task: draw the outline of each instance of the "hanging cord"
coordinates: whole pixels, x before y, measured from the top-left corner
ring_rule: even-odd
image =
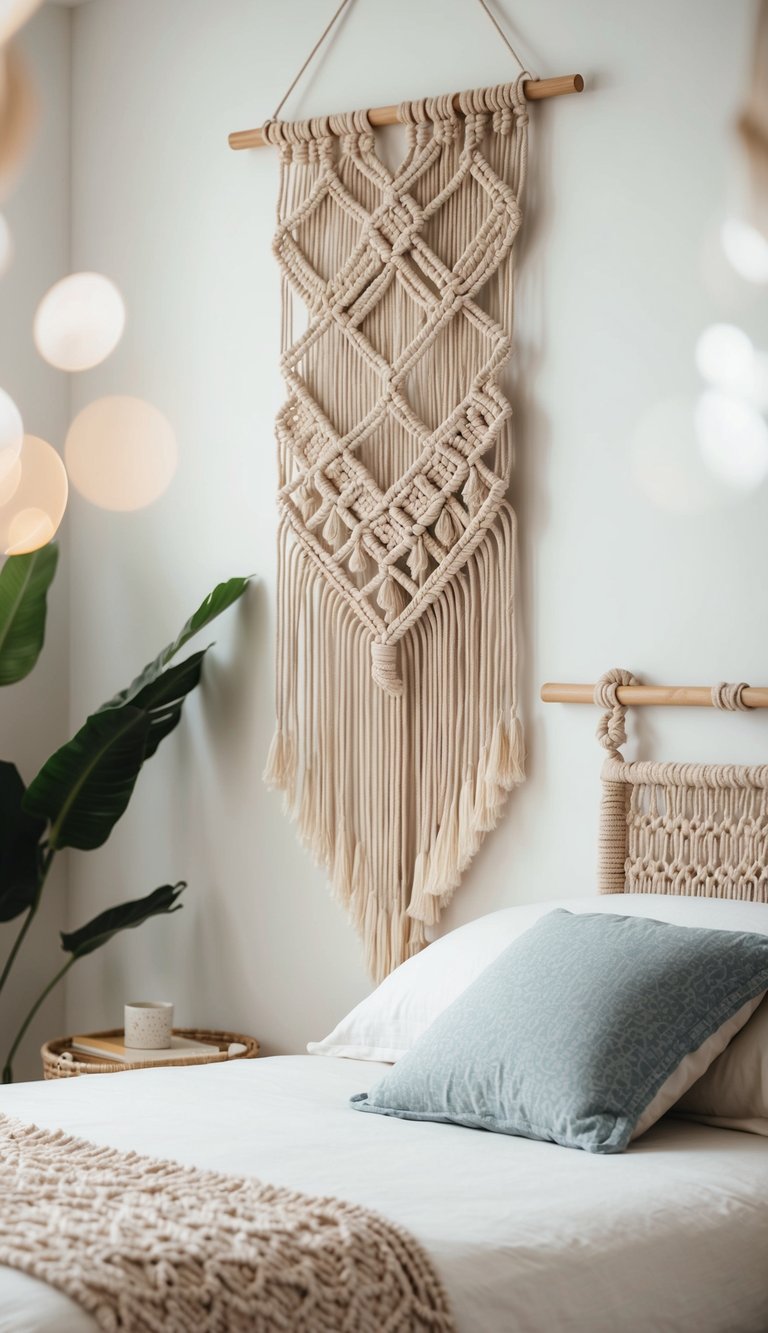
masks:
[[[282,108],[316,54],[348,4],[351,0],[342,0],[329,22],[307,57],[274,111],[272,119],[276,121]]]
[[[271,119],[276,120],[283,107],[317,53],[351,0],[342,0],[326,27],[318,39],[275,109]],[[530,77],[530,73],[504,32],[501,26],[485,0],[477,0],[513,57],[522,73]]]
[[[518,54],[508,39],[501,26],[491,10],[485,0],[478,0],[478,2],[499,34],[502,40],[512,55],[518,65],[521,72],[525,74],[529,74],[528,67],[524,65]]]

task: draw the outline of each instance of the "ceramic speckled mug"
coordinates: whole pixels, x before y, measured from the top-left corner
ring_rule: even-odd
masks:
[[[172,1036],[174,1009],[173,1002],[144,1002],[138,1001],[126,1004],[124,1008],[124,1043],[127,1048],[151,1050],[171,1048]]]

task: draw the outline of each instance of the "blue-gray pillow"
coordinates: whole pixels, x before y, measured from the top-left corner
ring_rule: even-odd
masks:
[[[351,1098],[354,1109],[411,1119],[444,1122],[545,1140],[598,1153],[620,1152],[694,1083],[751,1015],[768,987],[768,936],[676,926],[651,919],[556,910],[546,916],[513,943],[444,1012],[371,1092]]]

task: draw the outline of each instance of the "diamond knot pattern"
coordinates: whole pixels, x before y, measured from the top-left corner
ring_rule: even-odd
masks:
[[[482,153],[482,137],[468,133],[448,181],[434,170],[443,146],[439,137],[412,148],[394,175],[385,167],[366,136],[346,135],[336,158],[328,155],[312,189],[282,220],[273,245],[285,279],[306,313],[306,326],[284,351],[281,368],[290,394],[277,419],[278,438],[286,464],[279,503],[303,548],[380,642],[396,641],[440,595],[448,580],[465,564],[503,504],[508,477],[496,454],[511,409],[497,382],[511,349],[508,333],[483,307],[481,294],[508,257],[522,217],[515,194]],[[329,264],[329,228],[343,237],[341,263]],[[456,254],[456,234],[469,231],[469,242]]]

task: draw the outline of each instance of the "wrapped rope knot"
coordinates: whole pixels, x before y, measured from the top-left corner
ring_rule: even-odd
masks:
[[[750,687],[746,682],[733,683],[721,682],[712,687],[712,702],[714,707],[724,711],[747,711],[752,707],[743,700],[743,692]]]
[[[371,643],[372,677],[375,683],[389,695],[393,697],[401,697],[403,690],[403,683],[399,673],[399,656],[397,643],[383,643],[375,641]]]
[[[620,686],[637,684],[635,677],[628,671],[619,668],[615,668],[602,675],[594,687],[594,703],[607,710],[600,719],[596,732],[597,739],[604,748],[613,754],[618,754],[619,749],[626,741],[626,707],[618,701],[618,690]]]

